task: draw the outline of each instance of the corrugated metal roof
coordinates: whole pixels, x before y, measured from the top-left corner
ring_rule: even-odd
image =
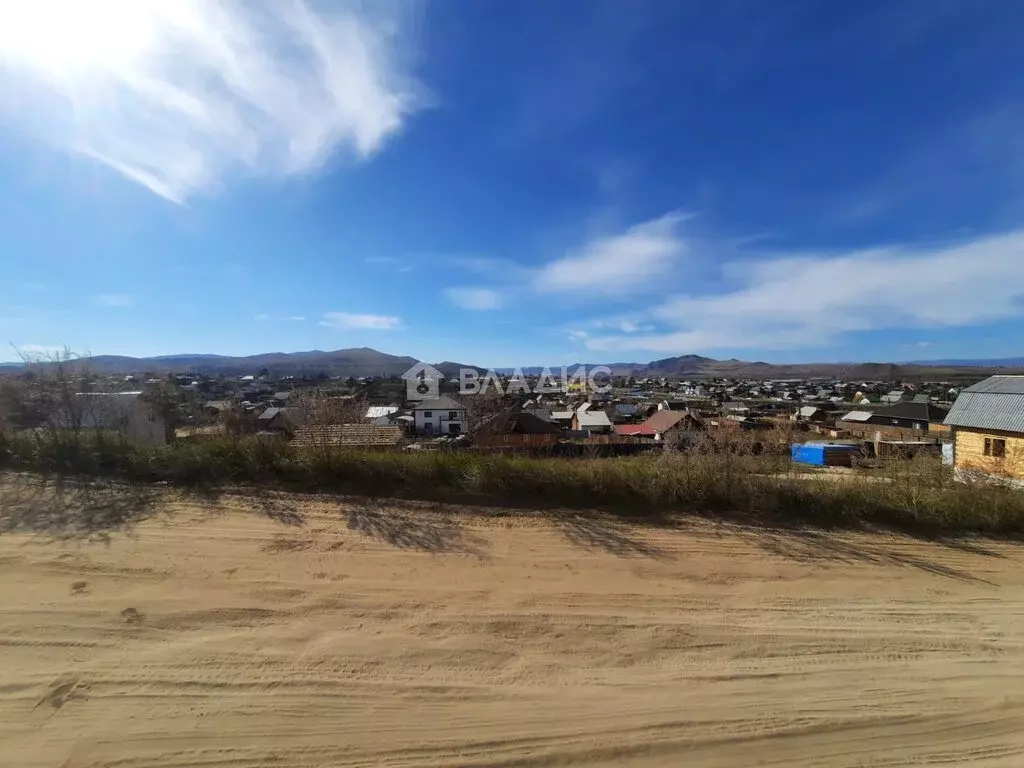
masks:
[[[872,416],[872,412],[866,411],[852,411],[842,416],[840,420],[844,421],[861,422],[868,422]]]
[[[947,415],[944,423],[952,426],[1020,432],[1024,433],[1024,393],[988,392],[972,392],[973,387],[960,394]],[[992,377],[996,378],[1012,378],[1010,377]]]
[[[618,425],[614,427],[614,431],[617,435],[624,436],[653,436],[657,434],[653,428],[640,424],[642,425]]]
[[[964,390],[963,393],[998,393],[1005,394],[1024,395],[1024,376],[1018,375],[994,375]]]

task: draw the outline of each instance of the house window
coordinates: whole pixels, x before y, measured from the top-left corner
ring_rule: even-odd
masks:
[[[424,418],[432,418],[432,411],[425,411],[424,414]]]
[[[1005,439],[985,438],[984,447],[984,455],[999,458],[1005,457]]]
[[[449,420],[458,420],[459,416],[458,412],[456,411],[450,411],[448,415]]]

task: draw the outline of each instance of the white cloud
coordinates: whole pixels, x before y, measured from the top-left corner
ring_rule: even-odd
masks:
[[[306,317],[302,316],[290,316],[288,319],[291,321],[298,322],[302,322],[306,320]]]
[[[570,329],[568,332],[568,337],[570,341],[578,342],[585,340],[589,338],[589,334],[586,330]]]
[[[535,277],[534,284],[538,290],[548,292],[574,291],[605,294],[622,294],[641,288],[651,288],[654,280],[666,274],[686,248],[677,230],[684,217],[674,213],[634,226],[620,234],[591,241],[565,257],[545,265]]]
[[[256,321],[267,321],[271,319],[271,316],[268,314],[257,314],[252,318]]]
[[[451,302],[463,309],[476,311],[481,310],[492,310],[499,309],[503,304],[502,296],[495,291],[485,288],[460,287],[447,289],[445,294]]]
[[[410,75],[399,37],[401,4],[343,4],[324,11],[304,0],[78,0],[0,1],[0,73],[7,75],[1,107],[8,122],[59,147],[96,159],[162,196],[179,203],[197,191],[217,188],[230,170],[283,175],[308,172],[322,167],[340,146],[363,158],[375,153],[423,102],[421,88]]]
[[[101,294],[93,297],[93,303],[99,307],[110,308],[128,308],[135,306],[135,299],[133,295],[129,294]]]
[[[615,327],[620,331],[624,333],[634,333],[647,332],[653,330],[653,326],[635,321],[635,320],[624,319],[619,321]]]
[[[328,312],[323,316],[320,325],[341,330],[363,329],[368,330],[394,330],[401,327],[401,318],[394,316],[363,314],[356,314],[341,312]]]
[[[724,348],[796,348],[831,344],[845,333],[900,328],[944,328],[977,325],[1024,315],[1024,230],[967,243],[926,250],[897,247],[821,256],[776,256],[760,262],[722,265],[722,273],[739,282],[733,291],[697,297],[683,296],[670,299],[655,310],[653,315],[671,330],[659,334],[595,337],[587,343],[592,350],[646,350],[674,354]]]

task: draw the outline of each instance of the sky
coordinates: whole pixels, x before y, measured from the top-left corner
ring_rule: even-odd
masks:
[[[1011,0],[906,0],[896,2],[586,0],[317,2],[298,0],[0,0],[0,339],[14,347],[0,359],[67,346],[80,354],[254,353],[367,346],[420,359],[497,366],[638,362],[685,354],[776,362],[891,361],[1024,356],[1024,4]]]

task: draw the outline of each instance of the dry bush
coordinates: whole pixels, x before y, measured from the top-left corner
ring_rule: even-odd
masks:
[[[99,434],[75,443],[47,443],[10,435],[0,438],[0,459],[8,466],[151,481],[162,480],[180,483],[281,483],[309,489],[315,487],[371,496],[397,496],[499,504],[612,509],[636,517],[695,512],[784,524],[900,527],[905,530],[1002,534],[1024,532],[1024,493],[1000,486],[954,483],[950,469],[926,458],[888,467],[886,478],[850,475],[841,482],[814,477],[813,481],[771,472],[771,459],[750,455],[678,453],[614,459],[542,459],[477,452],[426,452],[382,453],[340,449],[311,450],[257,438],[225,439],[151,447],[134,446]]]

